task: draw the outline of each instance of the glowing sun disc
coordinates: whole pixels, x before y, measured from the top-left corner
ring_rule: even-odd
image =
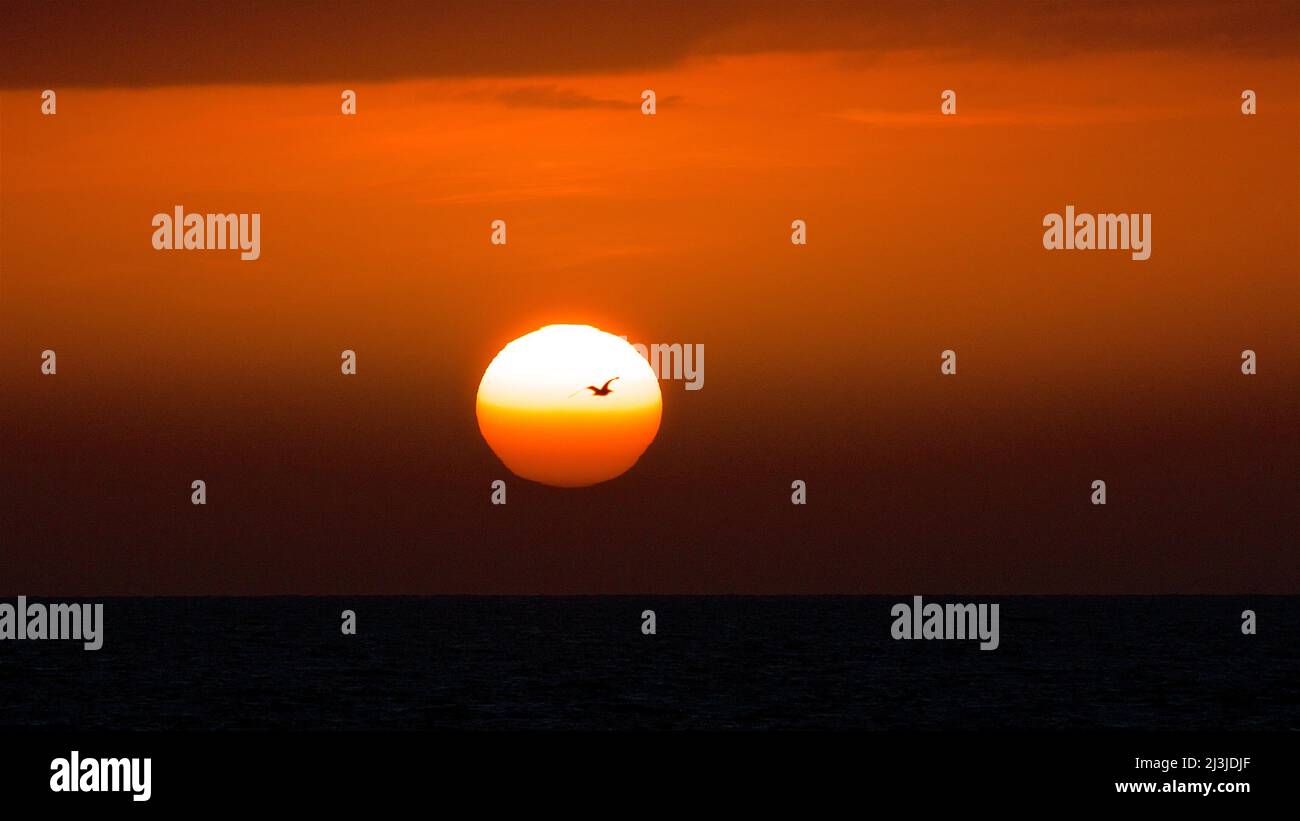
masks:
[[[526,479],[560,487],[582,487],[613,479],[630,469],[657,435],[662,413],[662,399],[657,378],[651,366],[626,340],[586,325],[549,325],[511,341],[496,356],[485,371],[477,393],[476,414],[480,430],[489,447],[514,474]]]

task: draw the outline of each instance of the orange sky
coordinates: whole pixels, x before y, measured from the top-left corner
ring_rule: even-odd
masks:
[[[319,573],[265,575],[237,558],[182,566],[139,542],[155,509],[111,478],[141,473],[145,495],[221,463],[255,508],[267,489],[305,481],[289,493],[313,518],[348,494],[328,477],[361,453],[388,492],[424,479],[467,485],[466,506],[502,471],[473,431],[473,391],[492,354],[511,338],[550,322],[586,322],[642,342],[705,343],[706,389],[664,383],[664,424],[635,489],[665,516],[690,518],[691,501],[664,489],[682,481],[735,500],[696,471],[725,464],[756,488],[702,527],[763,544],[667,550],[652,567],[600,555],[594,541],[556,565],[397,556],[360,580],[364,590],[522,591],[800,591],[1013,585],[1018,592],[1069,590],[1079,575],[1091,590],[1299,587],[1295,569],[1277,550],[1295,516],[1237,522],[1241,504],[1284,505],[1298,447],[1300,72],[1292,53],[1118,47],[1009,58],[997,52],[952,54],[901,43],[898,49],[716,47],[644,67],[394,79],[141,87],[58,85],[58,115],[41,117],[38,86],[0,90],[0,386],[17,506],[7,513],[30,583],[87,584],[85,563],[57,564],[103,537],[127,553],[108,564],[112,590],[202,590],[204,571],[220,591],[332,591],[360,566],[345,543],[332,546]],[[191,210],[262,213],[262,259],[246,263],[233,252],[155,252],[150,217],[180,204]],[[1065,208],[1152,213],[1153,256],[1043,251],[1041,218]],[[1118,530],[1072,545],[1073,575],[1040,554],[1096,471],[1147,490],[1146,506]],[[821,530],[842,535],[795,562],[763,505],[803,474],[824,477]],[[1116,579],[1136,543],[1175,556],[1189,504],[1206,514],[1216,539],[1244,538],[1248,564],[1215,567],[1216,547],[1201,545],[1193,571],[1139,559],[1137,580]],[[293,532],[271,503],[245,521],[183,536],[211,545]],[[961,503],[968,528],[934,511],[986,469],[1004,481],[999,492]],[[1030,533],[1010,536],[977,567],[962,545],[1005,537],[1024,518]],[[65,510],[81,493],[85,511],[58,525],[32,524],[28,512]],[[430,533],[413,507],[390,526],[413,544]],[[882,523],[860,508],[892,486],[897,519]],[[358,350],[357,383],[339,384],[338,351]],[[958,350],[959,382],[939,381],[938,351]],[[662,542],[671,534],[648,512],[627,527]],[[1243,381],[1237,368],[1243,347],[1259,351],[1260,377]],[[107,511],[124,506],[141,517],[99,536]],[[38,375],[40,350],[59,351],[57,385]],[[450,540],[496,526],[465,517],[443,534]],[[358,90],[358,116],[339,115],[340,89]],[[957,90],[958,116],[939,116],[939,92]],[[492,219],[508,221],[509,245],[488,244]],[[1241,89],[1259,93],[1259,115],[1239,114]],[[807,220],[809,245],[790,245],[789,222]],[[641,89],[657,90],[658,115],[639,114]],[[1061,496],[1034,497],[1044,474],[1061,481]],[[867,546],[903,535],[915,545],[901,552]],[[754,570],[749,555],[779,557]]]

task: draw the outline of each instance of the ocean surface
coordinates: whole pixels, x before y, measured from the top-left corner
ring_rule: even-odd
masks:
[[[232,730],[239,729],[1017,729],[1300,730],[1300,597],[926,597],[926,601],[999,603],[999,649],[981,652],[977,641],[893,640],[891,607],[912,597],[628,597],[104,598],[104,647],[89,653],[74,641],[0,641],[0,728]],[[1242,635],[1240,613],[1249,608],[1257,613],[1258,635]],[[342,635],[340,612],[357,612],[357,635]],[[656,611],[657,635],[641,634],[641,613]]]

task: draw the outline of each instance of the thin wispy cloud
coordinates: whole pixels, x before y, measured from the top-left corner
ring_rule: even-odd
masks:
[[[910,128],[944,128],[990,126],[1057,126],[1085,124],[1158,121],[1171,120],[1193,115],[1194,110],[1165,106],[1090,106],[1077,105],[1034,109],[1008,109],[980,110],[951,117],[936,116],[937,107],[933,110],[891,110],[875,108],[850,108],[829,113],[831,117],[868,126]]]
[[[626,100],[604,99],[554,85],[529,85],[498,92],[493,95],[494,100],[509,107],[522,108],[565,109],[628,109],[631,104]]]

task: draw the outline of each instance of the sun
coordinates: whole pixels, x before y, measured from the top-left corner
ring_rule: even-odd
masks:
[[[630,470],[656,436],[662,415],[662,400],[657,377],[647,361],[625,339],[587,325],[548,325],[508,343],[487,367],[477,393],[476,412],[480,430],[489,447],[515,475],[556,487],[584,487],[615,478]]]

